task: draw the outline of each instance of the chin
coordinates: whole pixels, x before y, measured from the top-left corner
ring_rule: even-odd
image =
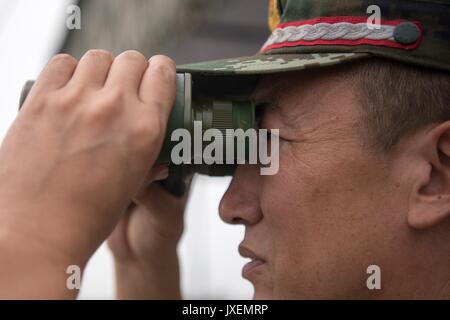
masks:
[[[254,289],[253,300],[274,300],[276,299],[271,291],[266,289],[256,288]]]

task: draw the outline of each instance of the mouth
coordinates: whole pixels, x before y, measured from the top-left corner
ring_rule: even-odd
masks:
[[[249,258],[250,260],[251,261],[246,264],[245,264],[242,270],[242,277],[246,279],[249,279],[250,275],[258,268],[265,264],[266,262],[265,260],[243,245],[241,243],[238,250],[240,255],[245,258]]]

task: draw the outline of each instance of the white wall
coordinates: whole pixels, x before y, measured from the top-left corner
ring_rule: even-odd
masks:
[[[185,298],[199,298],[250,299],[252,294],[252,286],[241,278],[240,271],[245,260],[238,256],[237,247],[243,236],[243,227],[228,226],[221,222],[217,214],[218,203],[230,180],[226,178],[212,178],[200,176],[196,178],[186,214],[186,230],[179,248],[181,260],[182,291]],[[26,80],[35,79],[50,57],[59,47],[64,35],[66,14],[65,10],[72,0],[0,0],[0,138],[1,140],[16,115],[21,87]],[[80,299],[110,299],[114,297],[114,279],[111,253],[104,244],[92,258],[88,265],[84,276]]]

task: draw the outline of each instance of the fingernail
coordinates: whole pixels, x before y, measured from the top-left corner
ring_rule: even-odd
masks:
[[[169,174],[169,168],[167,167],[165,167],[163,168],[155,174],[154,180],[163,180],[167,178]]]

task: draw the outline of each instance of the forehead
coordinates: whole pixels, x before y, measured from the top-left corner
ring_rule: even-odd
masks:
[[[262,104],[271,106],[275,111],[287,119],[294,121],[298,119],[309,120],[319,117],[323,119],[331,115],[335,116],[339,114],[351,112],[352,114],[356,113],[354,109],[355,101],[352,88],[347,79],[344,72],[340,69],[328,68],[308,70],[262,76],[259,80],[252,97],[256,104]]]
[[[344,77],[342,70],[335,68],[319,68],[317,69],[305,70],[294,72],[289,72],[265,75],[260,77],[258,84],[254,91],[253,96],[256,101],[262,101],[275,98],[286,98],[292,95],[301,96],[305,97],[309,94],[311,94],[320,90],[329,90],[341,84]]]
[[[320,92],[329,92],[333,86],[337,84],[329,80],[327,75],[320,71],[303,71],[299,72],[293,72],[268,75],[262,76],[259,80],[252,97],[256,104],[266,104],[271,106],[284,113],[291,113],[306,112],[319,102]]]

